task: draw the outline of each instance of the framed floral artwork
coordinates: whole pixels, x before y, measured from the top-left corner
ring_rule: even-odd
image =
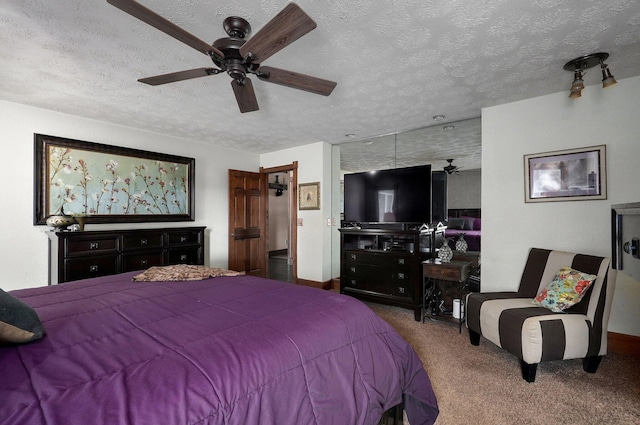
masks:
[[[313,183],[309,183],[299,184],[299,210],[320,210],[320,182],[315,182]]]
[[[607,199],[606,168],[606,145],[600,145],[591,147],[572,149],[535,154],[524,155],[525,179],[525,202],[541,202],[579,200],[598,200]]]
[[[34,208],[34,224],[45,224],[48,216],[61,214],[83,216],[86,223],[185,221],[193,221],[195,210],[194,194],[195,180],[195,159],[140,150],[44,135],[35,133]]]

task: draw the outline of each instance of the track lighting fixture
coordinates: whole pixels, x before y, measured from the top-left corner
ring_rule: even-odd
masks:
[[[603,88],[606,88],[616,83],[615,79],[608,68],[608,65],[603,62],[609,57],[609,54],[604,52],[599,52],[576,58],[566,63],[563,68],[568,71],[574,72],[574,79],[570,91],[569,97],[573,99],[576,98],[581,97],[581,91],[585,88],[583,78],[586,73],[585,70],[594,66],[600,63],[603,79],[602,78]]]

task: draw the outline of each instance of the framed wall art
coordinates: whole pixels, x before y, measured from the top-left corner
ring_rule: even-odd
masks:
[[[189,221],[193,221],[195,213],[195,159],[44,135],[35,133],[34,206],[34,224],[45,224],[48,216],[61,214],[83,216],[86,223]]]
[[[606,145],[597,146],[525,155],[524,159],[525,177],[525,202],[541,202],[579,200],[598,200],[607,199],[606,170]]]
[[[299,184],[298,190],[299,196],[299,210],[320,210],[320,182],[315,182],[313,183],[309,183]]]

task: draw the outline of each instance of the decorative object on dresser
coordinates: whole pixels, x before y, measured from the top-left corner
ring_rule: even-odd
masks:
[[[85,216],[86,223],[194,221],[195,211],[195,159],[44,135],[34,134],[35,143],[34,198],[34,224],[46,224],[48,217],[60,215]]]
[[[459,233],[458,238],[455,243],[455,250],[461,252],[466,252],[468,248],[468,245],[464,238],[465,234],[466,233]]]
[[[421,273],[420,265],[422,261],[435,255],[435,244],[438,236],[442,237],[443,229],[424,226],[423,230],[364,229],[346,228],[341,229],[341,269],[340,292],[367,301],[398,306],[414,310],[415,321],[420,321],[422,300]]]
[[[437,256],[442,263],[446,263],[450,262],[453,256],[453,251],[449,245],[451,238],[444,237],[443,240],[442,246],[439,248]]]
[[[93,277],[118,274],[124,272],[146,269],[150,267],[177,264],[204,264],[204,227],[182,227],[174,228],[73,232],[48,232],[50,257],[49,284],[55,284]]]

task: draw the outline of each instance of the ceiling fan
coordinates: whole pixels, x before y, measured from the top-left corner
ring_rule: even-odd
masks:
[[[154,86],[227,72],[232,79],[231,84],[241,113],[255,111],[259,109],[252,83],[246,74],[254,74],[261,80],[326,96],[330,95],[337,84],[334,82],[286,70],[260,65],[268,58],[315,28],[316,24],[296,3],[290,3],[249,40],[244,39],[251,31],[250,25],[245,19],[233,16],[225,19],[222,25],[229,37],[219,39],[210,44],[198,38],[142,5],[134,0],[107,0],[107,2],[134,17],[152,26],[210,57],[216,67],[206,67],[176,72],[139,79],[138,81]]]
[[[461,167],[456,166],[451,163],[455,160],[453,159],[447,159],[446,161],[450,164],[446,166],[445,166],[443,170],[448,174],[452,174],[454,173],[458,174]]]

